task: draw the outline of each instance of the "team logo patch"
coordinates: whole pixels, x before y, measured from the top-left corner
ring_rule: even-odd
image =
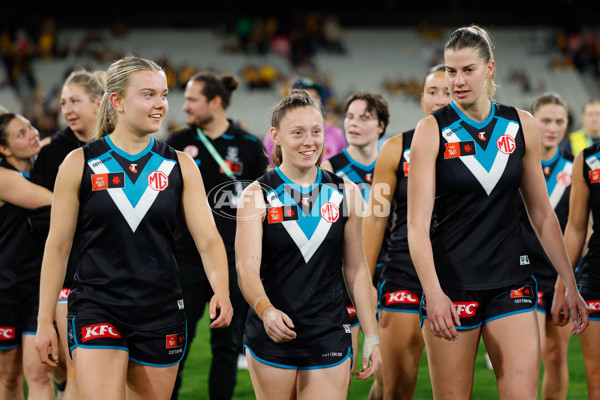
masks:
[[[297,221],[299,218],[297,205],[291,205],[287,206],[270,207],[267,214],[268,224],[274,223],[278,223],[286,221]]]
[[[505,154],[511,154],[515,151],[516,147],[516,143],[515,139],[511,136],[506,134],[497,139],[497,147],[499,151]]]
[[[178,348],[182,346],[185,342],[185,340],[182,334],[168,334],[170,335],[166,335],[166,348],[169,349]]]
[[[466,318],[475,316],[478,306],[478,302],[453,302],[455,308],[460,318]]]
[[[335,204],[331,202],[326,202],[328,203],[323,204],[320,209],[321,217],[328,222],[333,223],[334,223],[338,220],[340,215],[339,211],[339,207]]]
[[[529,265],[530,263],[530,259],[529,261],[528,255],[521,255],[520,258],[520,264],[521,266],[525,265]]]
[[[402,303],[403,304],[418,304],[420,300],[416,295],[409,291],[403,290],[385,294],[385,303],[386,305]]]
[[[238,175],[242,173],[242,163],[238,161],[224,160],[225,163],[234,174]],[[220,168],[220,173],[224,173],[224,169]]]
[[[168,175],[161,171],[154,171],[149,174],[147,179],[149,187],[156,191],[162,191],[167,188],[169,184],[169,180]]]
[[[586,301],[589,311],[589,313],[599,313],[600,311],[600,300],[593,300],[591,301]]]
[[[357,315],[355,307],[348,306],[346,307],[349,317],[353,317]]]
[[[445,146],[444,158],[448,159],[465,156],[471,156],[477,154],[475,146],[475,141],[469,140],[470,141],[452,142],[446,143]]]
[[[100,323],[83,327],[81,332],[82,342],[85,342],[89,340],[101,338],[122,338],[119,332],[112,324],[106,323]]]
[[[92,190],[95,191],[108,189],[115,188],[125,188],[124,172],[115,172],[117,173],[91,174]]]
[[[529,286],[525,286],[523,287],[519,287],[521,288],[511,290],[510,295],[511,298],[533,298],[534,294],[533,289]]]
[[[16,335],[15,336],[15,331],[16,331],[14,327],[0,327],[0,340],[14,340]]]
[[[600,182],[600,169],[596,169],[589,172],[589,177],[590,183],[596,183]]]

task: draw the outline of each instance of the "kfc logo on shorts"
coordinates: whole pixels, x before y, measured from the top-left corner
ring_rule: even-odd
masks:
[[[0,327],[0,340],[14,340],[15,338],[15,328],[13,327]]]
[[[100,338],[121,338],[121,336],[117,329],[112,325],[108,323],[101,323],[87,326],[82,328],[81,334],[83,343],[89,340]]]
[[[501,136],[497,141],[497,147],[499,151],[505,154],[511,154],[515,151],[516,147],[516,143],[513,137],[505,134],[505,135]]]
[[[182,334],[169,334],[171,335],[166,335],[166,348],[169,349],[181,347],[185,342],[184,338]]]
[[[338,206],[333,203],[329,202],[326,203],[322,205],[320,209],[321,217],[328,222],[333,223],[334,223],[338,220],[339,216],[340,215]]]
[[[478,307],[478,302],[453,302],[453,303],[458,314],[460,318],[465,318],[472,317],[476,315],[476,311]]]
[[[541,306],[543,301],[544,293],[545,292],[540,291],[536,292],[538,293],[538,306]]]
[[[600,312],[600,300],[594,300],[592,301],[586,301],[589,311],[589,313],[596,313]],[[2,329],[1,327],[0,330]]]
[[[589,177],[590,183],[596,183],[600,182],[600,169],[596,169],[589,172]]]
[[[402,290],[391,293],[386,293],[385,296],[386,305],[401,303],[404,304],[419,304],[419,298],[414,294],[409,291]]]
[[[409,172],[409,164],[411,163],[407,162],[404,162],[403,166],[404,176],[407,177]]]
[[[357,315],[355,307],[348,306],[346,307],[349,317],[353,317]]]
[[[68,300],[69,292],[70,294],[70,289],[66,288],[63,288],[60,293],[59,296],[58,300],[60,301],[63,300]]]
[[[147,179],[149,187],[156,191],[163,191],[168,187],[169,183],[169,178],[164,172],[160,171],[154,171],[149,174]]]

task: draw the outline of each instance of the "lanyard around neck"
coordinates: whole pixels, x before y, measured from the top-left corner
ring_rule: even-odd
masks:
[[[196,128],[197,135],[211,155],[223,171],[225,175],[233,180],[237,180],[234,175],[229,166],[225,162],[221,156],[214,147],[212,143],[200,129],[201,128]]]

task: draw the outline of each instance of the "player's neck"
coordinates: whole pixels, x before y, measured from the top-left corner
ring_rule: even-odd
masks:
[[[558,151],[558,147],[550,147],[550,148],[542,146],[541,151],[541,159],[544,161],[548,161],[555,157]]]
[[[33,164],[31,159],[30,158],[24,159],[17,158],[13,156],[7,156],[9,157],[5,157],[7,162],[17,169],[19,171],[25,173],[30,173],[32,169]]]
[[[486,97],[480,99],[473,103],[465,105],[455,103],[460,110],[469,118],[473,120],[478,122],[482,122],[486,120],[490,115],[491,111],[491,101]]]
[[[151,135],[149,134],[137,135],[130,132],[125,132],[116,128],[109,136],[113,144],[118,148],[129,154],[134,155],[139,153],[146,149],[151,139]]]
[[[318,172],[318,168],[314,166],[307,168],[300,168],[290,163],[284,161],[279,167],[280,170],[288,179],[302,187],[308,187],[314,184],[317,178]]]
[[[210,123],[203,127],[201,127],[202,132],[209,138],[212,140],[214,140],[222,136],[228,129],[230,124],[226,117],[222,116],[223,117],[213,119]]]
[[[365,165],[371,165],[376,160],[377,154],[377,141],[361,146],[349,145],[346,150],[355,162]]]
[[[73,132],[74,134],[78,141],[86,143],[89,142],[93,139],[95,133],[94,129],[90,129],[92,130],[74,131]]]
[[[600,130],[588,130],[584,129],[584,133],[585,132],[592,138],[600,138]]]

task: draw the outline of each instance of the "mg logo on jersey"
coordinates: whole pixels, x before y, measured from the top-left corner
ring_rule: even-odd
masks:
[[[101,323],[87,326],[82,328],[81,336],[83,342],[93,339],[102,338],[121,338],[121,335],[115,327],[108,323]]]
[[[0,340],[14,340],[15,338],[15,328],[13,327],[0,327]]]
[[[460,318],[466,318],[475,316],[477,308],[478,308],[478,302],[453,302],[453,303],[458,314]]]
[[[162,191],[166,189],[169,185],[169,181],[168,177],[164,172],[160,171],[154,171],[149,174],[147,179],[149,187],[156,191]]]
[[[595,300],[591,301],[586,301],[586,303],[588,307],[590,313],[599,312],[600,312],[600,300]]]
[[[565,187],[569,187],[571,185],[572,181],[572,176],[568,172],[562,171],[557,174],[557,182],[561,185]]]
[[[337,221],[339,217],[339,207],[335,204],[331,202],[328,202],[322,205],[320,209],[321,217],[328,222],[333,223]]]
[[[497,140],[497,147],[499,151],[505,154],[511,154],[515,151],[516,147],[516,143],[513,137],[509,135],[506,134],[502,136]]]
[[[416,304],[420,301],[418,297],[409,291],[398,291],[391,293],[387,293],[385,296],[386,301],[386,305],[401,303],[408,304]]]

